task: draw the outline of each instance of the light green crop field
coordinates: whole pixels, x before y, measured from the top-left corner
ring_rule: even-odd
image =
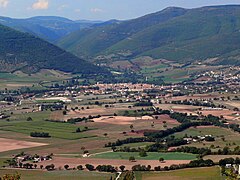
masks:
[[[206,127],[204,128],[190,128],[184,131],[177,133],[174,134],[175,136],[179,138],[184,137],[185,134],[189,135],[187,136],[192,136],[207,135],[211,135],[216,137],[224,135],[225,136],[231,135],[235,134],[233,132],[228,130],[224,128],[214,127]]]
[[[142,67],[141,73],[142,72],[144,74],[152,73],[156,72],[160,70],[160,71],[170,66],[166,65],[167,64],[158,64],[160,65],[152,66],[146,66]]]
[[[129,159],[130,156],[134,156],[136,160],[159,160],[159,158],[163,158],[166,160],[191,160],[196,159],[196,155],[192,154],[184,153],[167,153],[149,152],[146,154],[149,156],[144,157],[140,157],[138,152],[106,152],[108,153],[98,154],[91,157],[95,158],[110,159]]]
[[[13,132],[27,134],[25,135],[30,135],[31,132],[44,132],[49,133],[52,138],[56,138],[63,139],[73,140],[90,137],[94,137],[95,136],[90,133],[87,132],[92,130],[90,129],[87,131],[82,132],[78,133],[75,132],[78,127],[83,130],[85,126],[77,126],[73,124],[56,122],[51,122],[45,121],[49,116],[49,112],[40,112],[36,113],[30,113],[26,114],[14,115],[14,120],[10,120],[9,122],[4,120],[0,121],[0,130],[3,131]],[[27,117],[32,117],[33,121],[26,121]]]
[[[107,173],[90,172],[82,171],[70,171],[72,170],[66,171],[55,171],[49,172],[45,171],[33,170],[27,170],[29,171],[23,170],[10,170],[0,169],[0,177],[6,174],[16,174],[16,172],[21,175],[21,179],[26,180],[35,180],[33,179],[40,180],[78,180],[82,179],[87,180],[107,180],[111,178],[112,177],[116,177],[115,174]]]
[[[209,147],[212,145],[216,146],[215,147],[219,146],[220,148],[224,148],[228,143],[228,145],[230,149],[234,149],[236,146],[240,144],[240,134],[232,131],[228,129],[216,127],[206,127],[202,128],[191,128],[184,131],[183,132],[175,133],[174,136],[178,138],[184,137],[187,133],[188,136],[196,136],[200,135],[202,136],[207,135],[211,135],[215,137],[215,141],[211,142],[207,142],[205,141],[198,143],[193,143],[189,145],[201,148],[202,147]],[[215,151],[219,150],[216,148],[212,150]]]
[[[149,172],[151,173],[145,172],[135,172],[136,178],[138,180],[180,180],[178,179],[185,180],[224,180],[224,177],[221,176],[219,167],[211,167],[207,168],[197,168],[178,170],[166,172]]]

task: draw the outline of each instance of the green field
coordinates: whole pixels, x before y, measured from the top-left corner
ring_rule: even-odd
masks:
[[[88,131],[77,133],[75,132],[78,127],[83,131],[84,127],[85,126],[77,126],[73,124],[65,123],[51,122],[45,121],[49,116],[49,112],[39,112],[37,113],[30,113],[26,114],[14,115],[14,120],[10,120],[9,122],[4,120],[0,121],[0,130],[3,131],[7,131],[11,132],[22,133],[28,135],[32,132],[45,132],[49,133],[51,137],[56,138],[72,140],[83,138],[91,137],[95,136],[89,133],[88,132]],[[27,117],[32,117],[33,121],[26,121]],[[91,131],[91,129],[88,130]]]
[[[135,172],[137,180],[179,180],[179,179],[184,180],[221,180],[225,179],[220,175],[220,168],[218,167],[211,167],[207,168],[200,168],[186,169],[173,171],[165,172],[152,172],[148,173],[142,172]]]
[[[24,180],[35,180],[33,179],[42,180],[68,180],[66,179],[77,180],[81,179],[88,180],[107,180],[111,178],[111,175],[114,179],[115,175],[116,174],[104,173],[93,172],[79,171],[56,171],[48,172],[44,171],[28,170],[29,171],[23,170],[8,170],[0,169],[0,177],[4,175],[5,174],[14,174],[17,172],[21,175],[21,179]]]
[[[216,137],[224,135],[224,136],[233,135],[234,133],[226,129],[217,127],[208,127],[204,128],[190,128],[184,131],[177,133],[174,134],[175,137],[179,138],[184,137],[185,133],[186,134],[189,136],[198,136],[211,135]]]
[[[129,159],[130,156],[134,156],[137,160],[160,160],[158,159],[162,157],[166,160],[192,160],[196,158],[196,155],[184,153],[167,153],[149,152],[146,154],[149,156],[145,157],[140,157],[138,152],[106,152],[108,153],[99,154],[91,157],[94,157],[92,158],[110,159]]]

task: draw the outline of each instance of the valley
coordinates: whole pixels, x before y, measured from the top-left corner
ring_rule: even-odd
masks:
[[[94,179],[134,180],[181,179],[185,180],[226,179],[240,179],[240,56],[239,52],[240,5],[222,5],[191,8],[169,7],[157,12],[124,20],[71,20],[67,18],[56,16],[38,16],[27,18],[18,18],[0,17],[0,180],[17,180]],[[45,0],[32,5],[32,9],[39,13],[43,10],[47,11],[52,4]],[[90,9],[92,14],[108,14],[104,10],[97,8]],[[71,7],[63,5],[57,8],[57,13]],[[0,0],[0,8],[6,8],[9,4],[3,4]],[[70,13],[84,13],[79,8]]]

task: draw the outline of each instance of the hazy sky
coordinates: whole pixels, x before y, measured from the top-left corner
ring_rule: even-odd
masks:
[[[211,5],[234,4],[240,4],[240,0],[0,0],[0,16],[5,16],[21,18],[36,16],[41,15],[61,16],[66,17],[72,19],[81,19],[98,20],[121,19],[129,19],[141,16],[149,13],[158,11],[170,6],[175,6],[189,8],[205,6]]]

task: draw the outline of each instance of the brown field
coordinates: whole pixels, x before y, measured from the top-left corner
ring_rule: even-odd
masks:
[[[197,112],[201,112],[202,114],[206,116],[210,114],[216,116],[220,116],[222,115],[225,119],[230,120],[236,120],[238,117],[232,115],[236,114],[236,111],[231,110],[227,109],[217,110],[199,110],[203,107],[199,106],[184,105],[166,104],[159,104],[155,106],[166,110],[171,110],[182,113],[186,113],[194,115],[197,115]]]
[[[91,164],[95,166],[106,164],[107,165],[111,165],[117,167],[122,166],[120,165],[125,165],[127,170],[131,170],[132,166],[140,164],[143,165],[151,165],[151,167],[162,166],[169,166],[175,164],[186,164],[190,162],[189,160],[168,160],[164,163],[161,163],[157,160],[138,160],[134,162],[131,162],[127,160],[118,160],[104,159],[84,158],[72,158],[60,157],[56,157],[52,160],[43,162],[37,164],[39,165],[43,165],[45,166],[53,163],[56,167],[62,167],[66,164],[68,164],[70,167],[71,168],[81,165],[85,166],[85,164]]]
[[[140,117],[135,118],[135,117],[118,116],[106,116],[102,117],[93,119],[94,122],[97,122],[106,123],[120,125],[129,125],[131,124],[135,121],[142,120],[153,120],[153,118],[149,116],[144,116],[140,118]]]
[[[221,110],[203,110],[199,112],[203,112],[201,113],[206,116],[210,114],[216,116],[221,116],[221,115],[225,118],[229,120],[232,120],[236,117],[232,116],[235,112],[231,110],[225,109]]]
[[[169,115],[158,115],[158,119],[154,120],[154,121],[156,124],[161,123],[163,123],[163,121],[166,121],[167,124],[175,125],[179,125],[180,123],[176,120],[169,117]]]
[[[239,108],[240,108],[240,102],[236,101],[232,101],[228,102],[224,102],[224,104],[225,104]]]
[[[0,143],[1,147],[0,148],[0,152],[3,152],[13,150],[28,148],[42,146],[47,145],[48,144],[40,143],[33,142],[21,141],[12,139],[0,138]]]
[[[94,116],[100,115],[103,116],[113,116],[114,113],[117,113],[121,111],[128,110],[129,110],[128,106],[132,104],[124,104],[118,105],[120,104],[115,104],[114,107],[107,108],[99,106],[89,106],[88,105],[89,109],[86,109],[87,106],[82,106],[86,108],[83,110],[78,110],[72,111],[72,110],[67,113],[67,115],[63,116],[62,111],[56,111],[51,113],[50,118],[56,120],[65,120],[65,121],[71,118],[79,118],[88,117],[89,115]],[[139,109],[136,107],[134,107],[130,109],[133,110]]]

